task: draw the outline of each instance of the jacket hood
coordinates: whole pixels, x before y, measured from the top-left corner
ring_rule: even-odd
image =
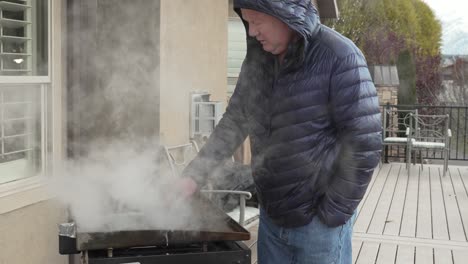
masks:
[[[249,9],[264,13],[275,17],[287,24],[292,29],[301,35],[306,40],[316,35],[319,29],[320,22],[317,9],[316,9],[311,0],[234,0],[234,9],[242,19],[240,9]]]

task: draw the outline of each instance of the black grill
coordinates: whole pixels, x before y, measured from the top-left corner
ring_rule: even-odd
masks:
[[[204,217],[209,217],[211,224],[197,230],[193,230],[189,227],[185,230],[126,230],[111,232],[81,232],[75,223],[60,224],[59,241],[59,254],[81,254],[81,263],[86,264],[181,264],[185,263],[196,264],[251,264],[251,251],[241,241],[250,239],[250,233],[206,199],[198,196],[191,202]],[[216,220],[214,224],[212,219]]]
[[[204,244],[195,244],[183,246],[166,248],[151,247],[141,248],[120,249],[116,250],[98,250],[88,251],[83,258],[87,258],[87,262],[83,261],[89,264],[153,264],[179,264],[183,263],[198,264],[220,264],[224,263],[235,264],[251,264],[251,252],[242,242],[223,241],[225,242],[212,242]]]

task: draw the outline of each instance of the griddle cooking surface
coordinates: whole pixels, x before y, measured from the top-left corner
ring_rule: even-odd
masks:
[[[112,248],[120,248],[150,246],[168,246],[178,244],[188,244],[198,242],[223,241],[242,241],[250,239],[250,233],[204,197],[195,195],[191,201],[191,205],[195,213],[190,219],[189,223],[186,227],[175,230],[166,227],[161,229],[145,230],[128,230],[109,232],[80,232],[79,223],[77,223],[77,249],[81,251],[86,250],[90,250]],[[138,215],[130,215],[130,220],[133,216],[138,222]]]

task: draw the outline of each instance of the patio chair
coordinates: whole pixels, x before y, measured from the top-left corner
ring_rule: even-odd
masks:
[[[175,177],[179,177],[182,173],[183,170],[199,151],[198,145],[194,140],[190,143],[176,146],[164,147],[166,156],[169,162],[170,168],[172,173]],[[252,194],[250,192],[233,190],[213,190],[209,184],[207,188],[200,191],[205,194],[210,198],[214,195],[226,194],[237,195],[239,196],[239,224],[243,226],[245,221],[246,201],[252,198]]]
[[[429,150],[433,151],[435,157],[435,152],[439,151],[442,152],[443,164],[443,176],[445,176],[448,169],[448,163],[450,151],[450,139],[452,135],[451,130],[449,127],[449,115],[418,115],[410,114],[414,117],[415,126],[410,128],[409,138],[410,138],[409,148],[408,152],[410,161],[411,159],[412,151],[420,150],[421,162],[421,168],[423,168],[422,155],[421,151],[424,150],[429,151]]]
[[[383,138],[382,142],[385,148],[383,153],[386,153],[388,150],[388,146],[405,146],[407,168],[409,168],[409,164],[411,160],[408,151],[409,138],[408,135],[411,132],[410,127],[414,126],[413,118],[419,113],[417,109],[412,110],[408,110],[398,109],[387,105],[384,107],[383,120]]]

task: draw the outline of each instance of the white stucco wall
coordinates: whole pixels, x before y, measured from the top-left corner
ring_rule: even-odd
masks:
[[[68,263],[68,258],[58,254],[58,233],[57,224],[65,221],[65,214],[58,203],[49,200],[35,204],[4,214],[0,215],[0,263],[11,264],[63,264]]]
[[[161,0],[161,14],[160,77],[160,117],[161,143],[169,145],[174,145],[188,142],[189,136],[190,92],[195,91],[207,91],[212,94],[211,99],[226,101],[227,85],[227,40],[228,0],[199,0],[195,1],[173,0]]]

